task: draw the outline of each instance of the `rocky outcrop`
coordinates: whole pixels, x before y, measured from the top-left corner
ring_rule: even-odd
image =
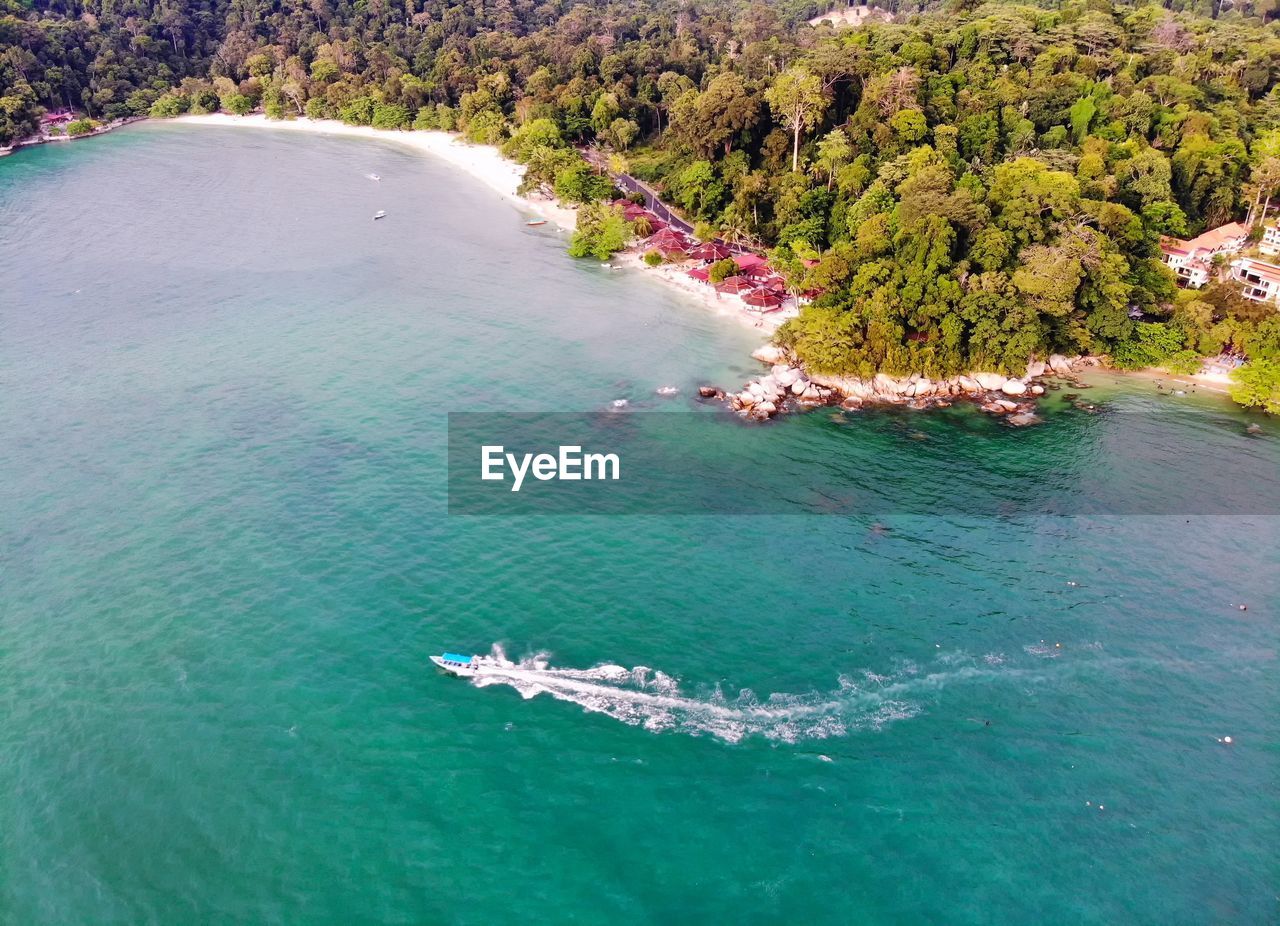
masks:
[[[802,404],[827,404],[840,398],[832,388],[816,385],[803,375],[801,370],[786,363],[774,364],[770,373],[746,384],[743,390],[731,397],[730,402],[733,408],[759,420],[767,419],[778,413],[789,400]]]
[[[787,358],[787,354],[782,348],[770,343],[768,343],[756,349],[752,354],[753,358],[763,363],[770,364],[776,364],[784,362]]]
[[[935,381],[920,373],[898,378],[881,372],[868,379],[806,372],[788,353],[774,345],[766,345],[753,353],[753,357],[771,365],[769,373],[749,383],[739,392],[728,397],[733,408],[757,420],[772,417],[791,405],[837,405],[846,410],[857,410],[868,404],[908,404],[913,407],[949,406],[956,397],[974,400],[989,413],[1002,416],[1010,425],[1023,426],[1037,422],[1034,399],[1045,394],[1045,387],[1036,381],[1045,375],[1068,376],[1079,367],[1099,365],[1098,358],[1068,358],[1055,354],[1046,361],[1029,362],[1025,376],[1011,377],[991,372],[978,372]]]

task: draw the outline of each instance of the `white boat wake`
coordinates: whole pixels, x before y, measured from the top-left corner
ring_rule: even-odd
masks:
[[[513,662],[496,643],[490,655],[482,658],[478,673],[471,680],[476,687],[507,685],[527,699],[543,694],[651,731],[673,730],[693,735],[710,735],[732,744],[753,736],[786,743],[846,736],[859,731],[879,729],[890,723],[918,716],[923,706],[912,698],[942,687],[949,682],[994,674],[992,667],[949,667],[945,672],[926,674],[910,662],[888,676],[867,672],[859,679],[841,675],[838,689],[827,693],[797,694],[773,693],[762,699],[746,688],[730,698],[718,688],[696,698],[682,692],[677,681],[659,671],[641,666],[629,669],[614,664],[586,669],[550,667],[544,653]]]

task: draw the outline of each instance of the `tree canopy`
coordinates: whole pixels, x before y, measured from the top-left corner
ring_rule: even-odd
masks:
[[[812,365],[834,370],[945,373],[985,366],[1015,372],[1034,354],[1087,351],[1139,358],[1172,338],[1152,338],[1144,325],[1164,325],[1188,351],[1244,345],[1259,322],[1235,302],[1178,291],[1159,259],[1159,235],[1192,235],[1229,220],[1255,217],[1280,186],[1280,44],[1270,3],[1122,5],[1105,0],[1064,0],[1050,5],[883,3],[895,18],[841,31],[805,21],[821,11],[817,2],[722,0],[551,3],[526,0],[324,0],[285,4],[256,0],[0,0],[0,145],[33,131],[43,110],[70,106],[100,121],[132,114],[262,110],[275,119],[303,115],[382,127],[459,130],[473,141],[498,144],[529,167],[526,182],[586,204],[609,194],[612,186],[572,150],[584,142],[625,154],[632,172],[657,185],[689,218],[730,238],[767,244],[793,290],[822,293],[781,335]]]

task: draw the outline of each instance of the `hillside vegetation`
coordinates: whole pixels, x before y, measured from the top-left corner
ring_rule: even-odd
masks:
[[[1269,6],[1119,6],[1100,0],[1070,0],[1055,7],[957,3],[922,13],[910,4],[881,4],[895,19],[837,31],[804,23],[825,5],[730,2],[559,3],[396,0],[45,2],[0,2],[0,144],[34,130],[42,109],[70,105],[96,118],[218,110],[334,118],[386,128],[444,128],[499,145],[530,166],[530,183],[546,183],[570,200],[589,201],[608,192],[572,149],[586,142],[614,150],[705,229],[765,246],[796,289],[822,293],[780,336],[814,369],[865,375],[874,371],[946,375],[978,367],[1018,373],[1034,354],[1107,352],[1122,365],[1182,364],[1232,345],[1260,362],[1279,361],[1280,325],[1273,309],[1238,299],[1230,285],[1181,293],[1159,259],[1160,235],[1186,236],[1236,218],[1280,187],[1280,43]]]

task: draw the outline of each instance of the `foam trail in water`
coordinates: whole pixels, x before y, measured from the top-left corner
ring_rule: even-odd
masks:
[[[703,698],[684,695],[676,681],[662,672],[641,666],[630,669],[612,664],[583,669],[551,667],[543,653],[513,663],[496,643],[480,674],[473,679],[475,686],[508,685],[527,699],[544,694],[652,731],[675,730],[694,735],[711,735],[733,744],[753,735],[785,743],[842,736],[916,716],[923,708],[910,695],[939,689],[949,682],[989,675],[992,670],[966,666],[932,674],[922,673],[911,663],[887,676],[866,672],[861,683],[843,675],[835,692],[804,695],[774,693],[763,699],[746,689],[729,699],[718,688]]]

